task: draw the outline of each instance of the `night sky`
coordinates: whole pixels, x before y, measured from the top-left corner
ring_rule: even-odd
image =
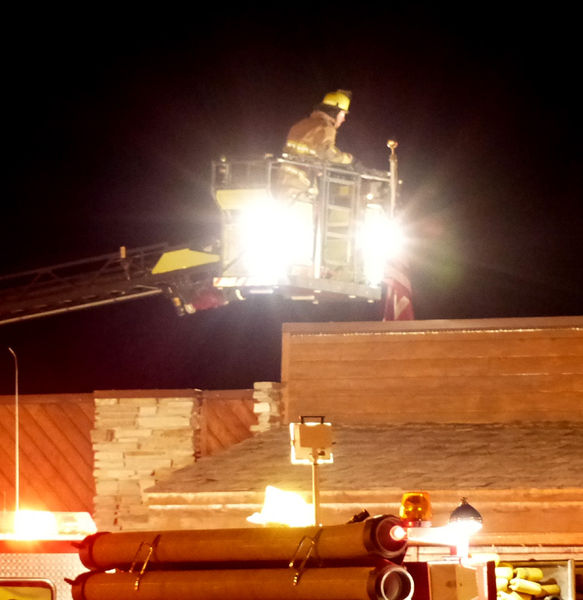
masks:
[[[583,315],[582,241],[580,44],[575,15],[555,3],[553,12],[514,14],[488,3],[488,12],[391,8],[360,11],[350,6],[224,9],[192,15],[175,8],[118,12],[52,12],[11,16],[7,23],[4,81],[4,147],[8,160],[4,184],[0,275],[156,243],[185,243],[217,229],[218,215],[209,192],[210,162],[222,155],[242,157],[280,151],[290,125],[306,115],[327,91],[341,88],[353,90],[352,112],[338,134],[338,145],[372,168],[388,169],[387,139],[397,139],[403,210],[411,238],[410,273],[416,319],[438,319]],[[13,365],[8,346],[18,352],[21,393],[88,392],[101,389],[192,388],[214,389],[248,387],[256,380],[279,380],[281,322],[290,321],[378,320],[379,306],[346,304],[313,306],[263,298],[179,318],[166,298],[158,297],[0,326],[0,394],[13,392]]]

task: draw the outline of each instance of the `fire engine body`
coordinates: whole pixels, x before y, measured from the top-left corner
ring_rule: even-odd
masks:
[[[19,507],[17,511],[3,511],[0,516],[0,600],[71,600],[71,585],[65,580],[74,580],[84,569],[79,556],[78,545],[88,535],[97,530],[89,513],[35,511],[23,509]]]
[[[71,586],[65,579],[74,579],[84,570],[77,550],[69,540],[0,540],[0,599],[59,600],[71,600]]]

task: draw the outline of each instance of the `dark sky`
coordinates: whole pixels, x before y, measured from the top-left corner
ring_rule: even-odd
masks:
[[[209,194],[210,162],[221,155],[240,156],[279,152],[289,125],[305,115],[330,89],[345,88],[354,92],[350,116],[338,135],[338,145],[372,168],[388,168],[387,138],[397,139],[404,211],[412,235],[411,274],[416,319],[583,315],[582,242],[580,49],[575,16],[558,4],[539,16],[533,7],[519,16],[492,4],[481,14],[422,8],[362,10],[328,6],[224,9],[192,15],[175,8],[153,11],[51,12],[9,16],[4,81],[4,148],[9,160],[4,187],[0,274],[13,272],[161,242],[184,243],[215,227],[218,217]],[[0,327],[0,393],[11,393],[13,374],[8,345],[19,354],[21,392],[68,392],[115,388],[248,387],[253,381],[279,378],[280,329],[283,321],[373,320],[379,307],[346,305],[312,307],[264,298],[178,319],[167,300],[154,298]]]

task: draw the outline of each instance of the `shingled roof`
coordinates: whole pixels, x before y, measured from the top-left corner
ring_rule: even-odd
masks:
[[[475,424],[444,424],[422,423],[376,426],[340,426],[334,428],[334,463],[320,467],[321,488],[329,490],[402,488],[407,489],[467,489],[556,488],[583,487],[583,422],[549,422],[545,423]],[[176,472],[167,480],[148,490],[155,493],[245,491],[262,491],[266,485],[299,490],[311,490],[310,468],[291,465],[289,453],[289,431],[282,427],[245,440],[215,456],[203,458],[193,465]]]
[[[434,525],[444,525],[450,512],[463,496],[468,496],[484,517],[485,527],[475,540],[481,544],[536,548],[563,547],[583,555],[583,441],[583,423],[579,422],[481,423],[417,423],[335,427],[334,464],[319,467],[321,511],[324,523],[341,522],[365,508],[372,514],[397,514],[403,491],[423,490],[431,493]],[[176,472],[165,481],[146,491],[153,521],[157,528],[179,523],[181,527],[244,527],[246,518],[261,507],[266,486],[301,492],[309,501],[312,481],[310,467],[290,464],[289,431],[283,427],[256,435],[214,456],[203,458],[193,465]]]

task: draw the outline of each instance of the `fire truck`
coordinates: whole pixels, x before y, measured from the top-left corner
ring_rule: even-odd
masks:
[[[94,532],[82,537],[63,534],[42,540],[3,536],[0,546],[0,599],[5,600],[122,600],[136,598],[147,600],[186,600],[190,598],[256,600],[400,600],[450,598],[496,600],[495,563],[490,556],[470,561],[467,552],[458,553],[466,544],[459,545],[457,555],[430,561],[407,560],[409,542],[446,546],[462,531],[426,525],[428,494],[415,492],[405,494],[399,516],[387,514],[371,516],[364,510],[346,523],[329,525],[287,526],[271,523],[258,527],[201,530]],[[557,579],[557,571],[551,565],[550,575]],[[450,596],[452,587],[457,590],[458,596]],[[561,580],[557,588],[568,584]]]
[[[207,243],[191,242],[176,246],[162,244],[133,249],[122,246],[116,252],[13,274],[0,276],[0,325],[34,318],[162,294],[170,300],[180,316],[259,294],[276,294],[293,300],[314,302],[352,299],[368,302],[380,301],[383,293],[384,269],[402,240],[398,222],[398,181],[395,142],[389,142],[391,150],[389,171],[362,169],[283,154],[242,160],[222,158],[213,162],[211,172],[211,191],[220,215],[220,233]]]

